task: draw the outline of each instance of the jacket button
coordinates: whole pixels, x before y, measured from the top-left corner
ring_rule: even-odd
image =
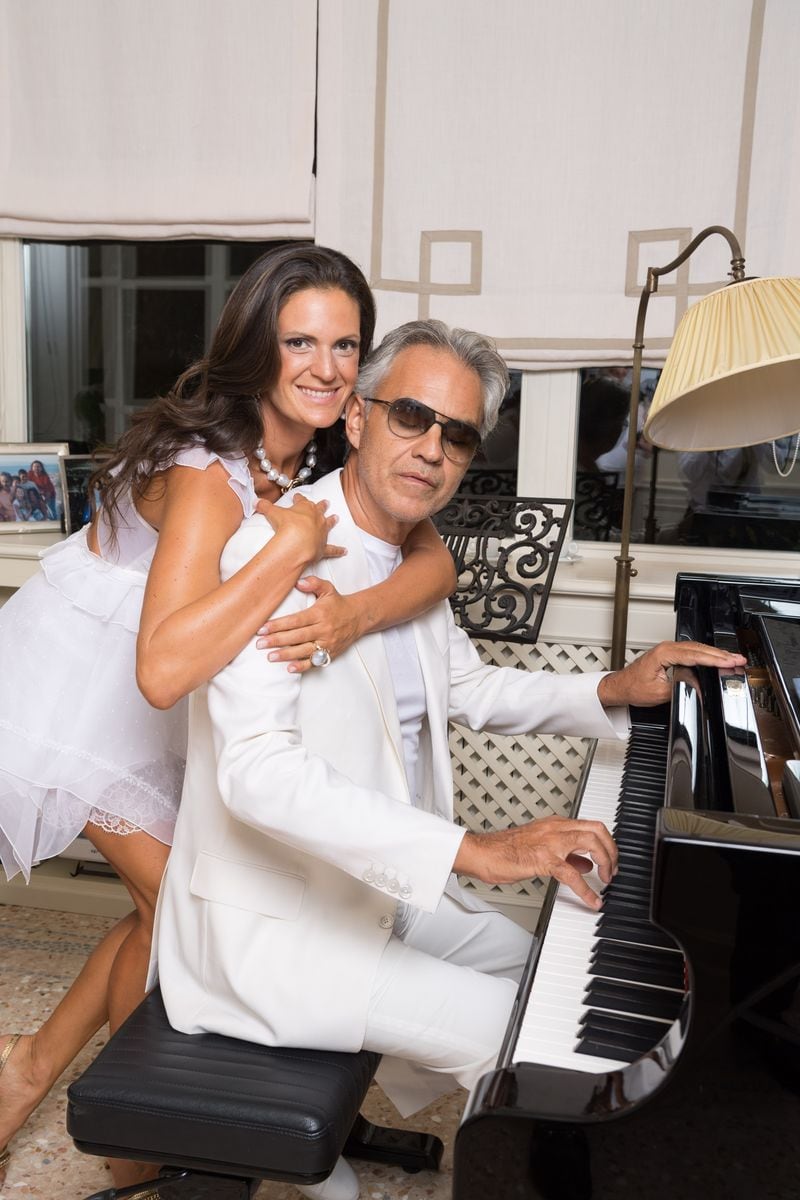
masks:
[[[380,917],[380,926],[384,929],[388,929],[392,927],[394,923],[394,918],[390,915],[386,914]]]

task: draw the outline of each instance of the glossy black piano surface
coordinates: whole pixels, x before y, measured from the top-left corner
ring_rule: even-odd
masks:
[[[800,904],[800,824],[793,785],[800,756],[800,582],[681,575],[676,586],[677,637],[741,647],[749,662],[743,672],[676,671],[672,709],[634,713],[633,742],[663,738],[665,771],[652,800],[656,818],[645,913],[628,878],[613,920],[653,931],[683,950],[685,984],[659,995],[675,1000],[676,1015],[650,1047],[633,1053],[647,1026],[634,1022],[617,1057],[626,1057],[615,1069],[591,1072],[528,1061],[518,1051],[525,1012],[534,1007],[552,918],[554,890],[550,889],[539,926],[541,944],[531,956],[497,1070],[484,1078],[470,1098],[455,1145],[454,1200],[533,1198],[540,1200],[800,1200]],[[634,946],[645,946],[639,985],[646,985],[653,958],[647,936],[631,934]],[[601,1039],[620,1022],[601,1020],[591,1036]],[[624,807],[632,787],[627,777],[622,787]]]

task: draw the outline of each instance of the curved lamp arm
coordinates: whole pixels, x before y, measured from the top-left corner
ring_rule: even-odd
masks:
[[[628,439],[619,555],[615,556],[616,567],[611,658],[611,668],[616,671],[624,666],[630,586],[630,579],[638,573],[632,566],[634,560],[630,553],[630,547],[638,418],[645,319],[650,296],[658,290],[658,277],[673,271],[691,256],[701,243],[711,235],[717,233],[725,237],[731,249],[731,282],[742,282],[745,278],[745,261],[738,241],[731,231],[721,226],[711,226],[700,232],[677,257],[663,267],[648,267],[645,285],[640,296],[635,332],[628,432]]]

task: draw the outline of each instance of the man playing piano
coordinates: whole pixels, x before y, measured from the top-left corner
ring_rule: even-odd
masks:
[[[502,832],[472,833],[454,825],[447,720],[508,735],[534,730],[613,738],[627,734],[625,705],[659,703],[669,696],[668,669],[675,663],[733,667],[741,659],[695,643],[662,644],[617,674],[554,675],[484,665],[444,603],[403,627],[366,637],[332,663],[323,647],[309,648],[315,669],[300,677],[265,659],[253,643],[193,697],[185,791],[159,908],[158,961],[163,996],[172,1025],[186,1032],[213,1031],[264,1044],[352,1051],[365,1047],[385,1055],[378,1078],[405,1116],[457,1082],[469,1089],[495,1063],[531,935],[457,886],[456,872],[491,884],[554,875],[594,909],[602,903],[583,875],[594,864],[604,884],[615,872],[616,848],[604,824],[553,816]],[[335,536],[349,553],[316,564],[315,573],[352,593],[391,574],[410,527],[447,504],[477,448],[494,423],[508,382],[505,367],[491,345],[478,335],[422,320],[393,331],[363,368],[345,419],[351,452],[344,468],[304,490],[340,517]],[[240,569],[272,536],[265,517],[247,519],[222,554],[223,579]],[[359,1194],[357,1177],[341,1159],[330,1179],[303,1192],[350,1200]],[[278,614],[297,612],[308,598],[294,591]]]

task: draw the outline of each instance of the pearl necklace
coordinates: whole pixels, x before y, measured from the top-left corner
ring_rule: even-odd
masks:
[[[788,478],[793,472],[798,456],[798,450],[800,447],[800,433],[794,436],[794,449],[788,470],[783,470],[779,464],[775,439],[772,442],[772,451],[773,459],[776,471],[781,478]],[[785,466],[789,459],[789,454],[790,442],[783,465]]]
[[[263,443],[256,447],[254,452],[260,470],[267,475],[268,479],[276,484],[284,494],[293,487],[302,483],[309,478],[317,462],[316,452],[317,448],[316,443],[313,439],[305,448],[305,464],[294,479],[284,473],[277,470],[267,456]]]

